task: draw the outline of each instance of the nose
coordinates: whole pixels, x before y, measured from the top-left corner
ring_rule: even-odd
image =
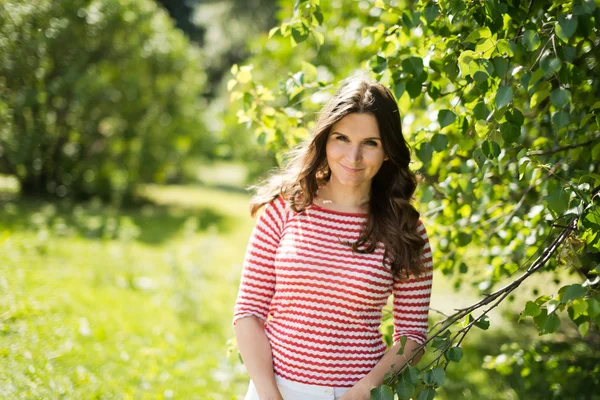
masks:
[[[350,146],[350,147],[346,156],[348,160],[354,164],[354,165],[358,164],[361,160],[362,156],[360,144],[356,146]]]

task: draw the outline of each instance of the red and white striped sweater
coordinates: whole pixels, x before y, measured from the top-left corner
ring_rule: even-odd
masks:
[[[304,211],[296,214],[286,204],[281,196],[266,205],[253,229],[244,260],[242,278],[236,303],[233,324],[240,318],[253,315],[265,320],[265,331],[271,345],[275,373],[283,378],[309,384],[342,387],[350,387],[372,370],[387,349],[379,329],[383,309],[391,293],[393,297],[394,344],[403,335],[421,344],[426,340],[432,275],[432,257],[429,242],[424,225],[419,223],[419,232],[426,241],[423,255],[426,272],[420,276],[395,281],[391,274],[389,260],[384,257],[384,245],[379,242],[373,254],[357,254],[339,240],[356,242],[368,215],[333,211],[313,204]]]

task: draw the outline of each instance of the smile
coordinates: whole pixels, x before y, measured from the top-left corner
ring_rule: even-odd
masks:
[[[362,171],[362,169],[352,168],[347,167],[341,164],[340,164],[345,170],[351,173],[356,173]]]

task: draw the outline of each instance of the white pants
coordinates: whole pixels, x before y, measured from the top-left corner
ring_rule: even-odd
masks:
[[[341,388],[337,387],[313,385],[301,383],[285,379],[275,375],[276,382],[280,392],[284,400],[337,400],[350,388]],[[244,400],[260,400],[255,387],[252,381],[250,381],[249,388]]]

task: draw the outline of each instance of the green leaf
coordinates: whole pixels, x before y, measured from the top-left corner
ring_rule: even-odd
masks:
[[[559,301],[553,299],[553,300],[548,301],[547,306],[547,313],[550,314],[554,312],[558,309],[561,304]]]
[[[527,316],[534,317],[540,315],[542,311],[540,307],[536,303],[531,301],[527,301],[525,308],[522,313],[523,316]]]
[[[307,28],[304,24],[300,24],[292,26],[292,36],[296,44],[303,42],[307,38],[309,34],[309,30]]]
[[[432,138],[432,143],[434,148],[436,152],[441,152],[445,150],[448,144],[448,138],[446,135],[442,134],[435,134]]]
[[[403,354],[404,352],[404,348],[408,339],[406,336],[402,336],[400,339],[400,343],[401,345],[397,353],[398,354]]]
[[[427,92],[429,95],[433,100],[437,100],[440,96],[441,92],[441,88],[439,84],[432,82],[431,82],[427,89]]]
[[[420,370],[416,367],[409,365],[407,369],[404,371],[402,375],[406,381],[414,385],[415,385],[419,382],[419,378]]]
[[[412,78],[407,81],[406,85],[406,89],[410,97],[414,99],[415,98],[419,96],[422,92],[422,81],[416,78]]]
[[[571,36],[575,33],[577,26],[577,17],[572,14],[564,15],[564,14],[558,17],[558,23],[556,26],[556,34],[563,42],[568,42]]]
[[[424,165],[428,165],[430,163],[434,149],[432,144],[428,142],[423,142],[416,150],[416,154],[419,159]]]
[[[573,5],[573,10],[575,15],[581,15],[592,14],[596,7],[594,0],[583,0],[581,1],[575,1]]]
[[[497,49],[500,54],[505,55],[509,57],[513,57],[514,53],[507,39],[499,39],[497,43]]]
[[[411,74],[416,77],[419,77],[423,73],[424,69],[423,62],[422,58],[418,57],[410,57],[403,60],[401,65],[402,65],[403,70]]]
[[[588,314],[590,318],[595,318],[600,315],[600,302],[594,298],[590,298],[586,300],[588,304]]]
[[[477,103],[473,110],[473,114],[476,120],[486,120],[488,117],[490,112],[485,103],[481,102]]]
[[[394,393],[391,388],[386,385],[382,385],[371,390],[370,393],[370,399],[373,400],[394,400]]]
[[[544,72],[545,76],[547,77],[559,71],[561,67],[561,60],[555,57],[545,57],[540,63],[541,67]]]
[[[489,59],[494,51],[496,43],[491,39],[489,38],[481,38],[477,43],[474,51],[482,58]]]
[[[395,82],[393,86],[393,91],[396,98],[396,100],[400,100],[400,99],[403,94],[405,90],[406,86],[404,82],[400,81],[401,82]]]
[[[403,12],[401,19],[405,29],[406,28],[409,29],[414,27],[419,24],[420,13],[416,12],[411,12],[407,10]]]
[[[498,88],[498,90],[496,94],[495,103],[497,108],[499,109],[506,106],[507,105],[512,101],[513,97],[513,91],[511,86],[503,86]]]
[[[519,138],[520,134],[520,127],[508,122],[500,124],[500,129],[501,135],[505,143],[509,144],[515,142]]]
[[[438,120],[441,129],[453,123],[456,119],[456,115],[450,110],[449,110],[443,109],[445,110],[440,110],[438,113]]]
[[[461,53],[458,59],[458,63],[462,76],[465,77],[469,76],[477,70],[471,72],[471,64],[478,58],[475,52],[470,50],[466,50]]]
[[[546,199],[549,208],[557,214],[561,214],[568,208],[569,198],[566,192],[563,187],[558,187],[547,196]]]
[[[400,400],[408,400],[414,395],[415,389],[415,385],[407,381],[402,377],[398,379],[395,390]]]
[[[519,174],[519,180],[522,180],[524,176],[524,175],[527,171],[527,168],[530,163],[531,160],[529,158],[525,157],[518,160],[520,161],[518,162],[519,166],[518,168]]]
[[[490,30],[488,27],[484,27],[476,30],[470,33],[464,41],[464,42],[469,43],[475,43],[479,41],[480,39],[485,38],[491,38],[492,35]]]
[[[484,155],[489,159],[493,159],[497,158],[500,154],[501,150],[499,144],[492,140],[485,140],[482,144],[481,148]]]
[[[587,317],[588,315],[587,313],[588,303],[586,302],[582,299],[579,299],[572,301],[568,311],[571,318],[574,322],[582,316]]]
[[[550,93],[549,91],[543,90],[542,91],[536,92],[532,95],[530,105],[531,109],[535,108],[541,104],[545,99],[549,97]]]
[[[319,26],[323,24],[324,20],[323,15],[320,9],[319,5],[315,6],[317,7],[313,15],[317,22]]]
[[[540,45],[540,39],[538,33],[532,30],[526,30],[523,36],[523,44],[527,51],[535,51]]]
[[[387,59],[384,57],[380,55],[376,55],[370,59],[368,64],[372,71],[378,74],[379,74],[386,70],[387,68]]]
[[[569,114],[567,111],[559,111],[552,114],[552,122],[556,128],[556,129],[560,129],[566,126],[570,123],[570,119]]]
[[[589,321],[585,321],[578,325],[578,330],[582,338],[586,335],[589,329]]]
[[[436,349],[441,350],[445,349],[449,344],[448,338],[437,336],[439,337],[435,337],[432,341],[432,347]]]
[[[588,113],[590,114],[586,114],[581,120],[579,126],[581,128],[592,118],[596,116],[592,113]]]
[[[489,77],[487,73],[482,71],[476,71],[473,76],[474,80],[478,83],[482,83],[486,81]]]
[[[457,363],[462,359],[463,353],[463,349],[459,347],[452,347],[447,351],[446,355],[449,361],[457,362]]]
[[[424,382],[425,384],[437,387],[442,386],[445,379],[445,373],[443,369],[439,368],[434,368],[434,369],[426,371],[424,375]]]
[[[461,247],[467,246],[471,241],[472,239],[472,235],[468,233],[462,231],[458,233],[457,236],[458,245]]]
[[[541,68],[537,68],[533,73],[530,78],[528,91],[531,91],[535,86],[544,76],[544,70]]]
[[[452,61],[448,61],[443,64],[443,70],[449,79],[454,81],[457,78],[460,71],[459,66],[460,65]]]
[[[572,284],[566,288],[561,298],[561,302],[563,303],[584,297],[588,293],[588,289],[579,284]]]
[[[424,16],[428,24],[430,24],[436,19],[439,14],[439,11],[437,5],[433,2],[432,2],[424,8]]]
[[[499,57],[496,57],[492,59],[492,61],[494,69],[494,75],[500,79],[504,78],[505,74],[508,69],[508,64],[509,64],[507,59]]]
[[[512,109],[506,112],[505,117],[508,122],[519,127],[523,125],[524,121],[524,117],[520,110],[517,108],[512,108]]]
[[[485,121],[481,120],[477,120],[475,123],[475,130],[478,137],[486,137],[489,132],[490,128],[490,124],[489,124]]]
[[[550,93],[550,98],[553,105],[559,109],[563,107],[569,103],[571,96],[571,94],[569,90],[561,88],[557,88]]]
[[[430,387],[426,387],[420,392],[419,393],[417,397],[417,400],[432,400],[434,399],[436,395],[436,391],[434,388]]]
[[[276,27],[272,28],[269,32],[268,37],[270,40],[280,29],[280,27]]]
[[[316,30],[312,30],[311,32],[313,35],[318,44],[318,46],[323,45],[325,40],[324,35],[320,32]]]
[[[483,315],[485,316],[479,318],[474,324],[476,326],[483,330],[487,330],[488,329],[490,325],[489,318],[487,315]]]
[[[551,313],[549,316],[545,310],[539,315],[534,318],[534,323],[536,326],[540,335],[542,335],[556,332],[560,326],[560,319],[555,313]]]

